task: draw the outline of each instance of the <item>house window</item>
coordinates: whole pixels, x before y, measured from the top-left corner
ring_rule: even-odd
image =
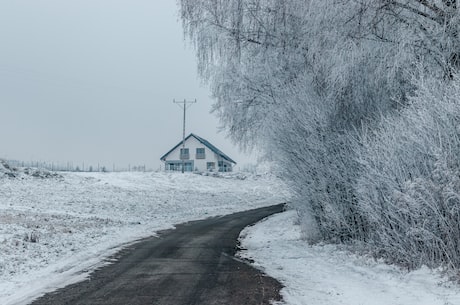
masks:
[[[181,160],[188,159],[190,158],[189,154],[189,150],[188,148],[184,148],[180,150],[180,158]]]
[[[171,162],[167,164],[167,170],[172,171],[180,171],[182,166],[182,163],[180,162]]]
[[[192,172],[193,170],[193,164],[190,162],[185,162],[184,165],[184,171],[188,172]]]
[[[207,162],[207,169],[208,171],[212,171],[215,170],[215,162]]]
[[[166,170],[173,171],[180,171],[182,170],[182,166],[184,166],[184,171],[188,172],[192,172],[193,170],[193,165],[194,165],[193,161],[168,161],[166,165]]]
[[[197,148],[196,151],[196,159],[205,159],[205,148]]]
[[[220,172],[232,172],[232,169],[231,164],[227,163],[229,162],[219,161],[218,164],[219,169],[217,170]]]

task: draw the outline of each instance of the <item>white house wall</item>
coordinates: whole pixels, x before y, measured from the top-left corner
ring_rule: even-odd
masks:
[[[203,144],[196,139],[196,138],[192,136],[186,140],[185,144],[185,148],[189,148],[189,154],[190,158],[186,160],[194,160],[194,169],[197,169],[199,171],[207,171],[207,162],[215,162],[215,171],[217,171],[218,167],[219,156]],[[166,161],[177,161],[181,160],[180,157],[180,149],[182,148],[182,144],[174,150],[166,157]],[[196,159],[196,148],[205,148],[205,159]]]

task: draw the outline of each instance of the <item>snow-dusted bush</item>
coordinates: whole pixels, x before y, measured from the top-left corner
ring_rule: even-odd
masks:
[[[359,206],[370,223],[371,229],[370,242],[380,254],[393,261],[412,267],[417,267],[423,264],[434,266],[447,263],[450,267],[460,268],[460,95],[460,81],[456,79],[448,84],[441,81],[429,80],[417,82],[419,89],[410,101],[410,105],[397,115],[384,118],[380,126],[360,139],[360,146],[355,146],[361,167],[361,175],[357,182]]]
[[[37,231],[33,231],[30,233],[26,233],[23,240],[26,242],[34,243],[38,243],[40,238],[40,236],[38,232]]]

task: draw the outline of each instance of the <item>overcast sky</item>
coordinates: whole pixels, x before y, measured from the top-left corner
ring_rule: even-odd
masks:
[[[182,110],[173,103],[173,99],[197,99],[198,103],[188,110],[187,134],[193,132],[207,139],[233,158],[241,165],[253,159],[239,153],[238,149],[226,138],[224,133],[218,133],[218,119],[209,113],[212,102],[209,90],[201,85],[196,73],[196,65],[193,49],[184,42],[181,24],[178,20],[178,11],[175,0],[83,0],[73,1],[51,0],[0,0],[0,157],[23,160],[41,160],[51,162],[97,163],[120,166],[142,164],[156,168],[162,163],[158,159],[182,138]]]

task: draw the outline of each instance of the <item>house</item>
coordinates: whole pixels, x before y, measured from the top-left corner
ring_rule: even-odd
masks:
[[[208,171],[231,172],[236,162],[229,157],[213,145],[208,141],[192,133],[185,138],[185,148],[183,148],[183,141],[180,142],[164,155],[160,158],[165,164],[165,170],[170,171],[182,171],[182,166],[184,163],[184,171],[198,171],[203,172]]]

